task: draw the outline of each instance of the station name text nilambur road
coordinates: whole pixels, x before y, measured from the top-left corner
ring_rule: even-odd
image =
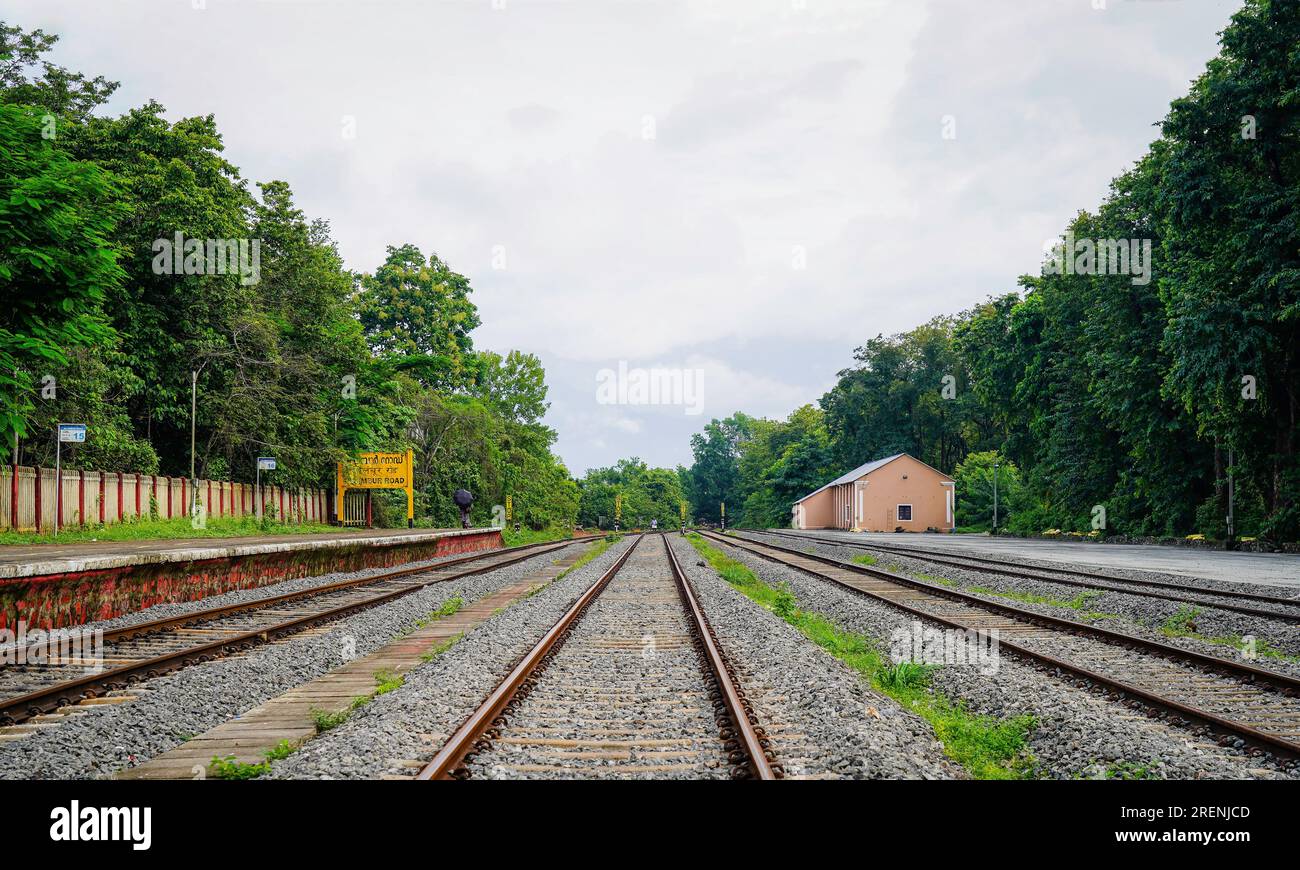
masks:
[[[407,492],[408,508],[407,512],[408,525],[413,519],[413,451],[400,453],[369,452],[359,454],[356,461],[338,464],[337,490],[338,519],[342,519],[343,494],[349,489],[399,489]]]

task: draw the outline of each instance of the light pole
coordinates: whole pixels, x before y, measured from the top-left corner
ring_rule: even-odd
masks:
[[[998,523],[998,463],[994,462],[993,467],[994,472],[993,479],[993,506],[992,535],[996,535]]]
[[[1234,496],[1234,450],[1229,447],[1228,474],[1228,511],[1226,519],[1227,527],[1227,536],[1226,549],[1235,549]]]

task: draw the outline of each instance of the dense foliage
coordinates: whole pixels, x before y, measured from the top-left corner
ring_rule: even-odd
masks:
[[[534,528],[572,525],[577,513],[578,488],[551,450],[556,433],[539,423],[547,408],[544,370],[536,357],[513,350],[504,355],[474,349],[471,333],[480,323],[469,280],[412,243],[392,246],[372,274],[355,275],[344,267],[326,222],[302,214],[286,181],[251,184],[224,155],[221,135],[212,116],[169,121],[154,101],[113,118],[97,113],[117,84],[65,70],[43,59],[57,37],[0,23],[0,282],[6,303],[0,313],[0,459],[53,465],[53,427],[59,420],[88,423],[89,440],[63,455],[69,466],[182,475],[190,473],[191,372],[197,372],[196,475],[250,481],[259,455],[276,455],[280,468],[262,478],[283,485],[329,485],[335,462],[361,450],[416,451],[417,521],[446,527],[459,521],[450,493],[463,486],[476,494],[474,521],[485,524],[509,493],[517,520]],[[185,240],[244,240],[247,256],[225,261],[230,269],[190,268]],[[381,519],[404,522],[404,507],[386,495],[377,504]],[[187,256],[182,263],[160,252],[179,241]]]
[[[681,522],[681,505],[686,501],[682,481],[684,469],[673,470],[651,467],[637,458],[621,460],[613,467],[590,470],[578,483],[580,497],[578,513],[579,524],[587,528],[613,528],[616,510],[616,498],[621,497],[621,528],[648,527],[653,519],[662,528],[677,528]]]
[[[1236,534],[1295,540],[1300,530],[1300,187],[1300,3],[1248,0],[1222,35],[1222,49],[1184,97],[1174,102],[1146,156],[1113,182],[1109,195],[1094,212],[1082,212],[1065,229],[1064,240],[1151,240],[1150,275],[1089,273],[1050,257],[1041,275],[1020,278],[1020,289],[898,335],[867,340],[817,410],[803,407],[783,423],[737,415],[710,423],[692,442],[691,499],[696,516],[716,522],[724,500],[730,521],[753,525],[787,524],[792,500],[858,464],[903,450],[958,478],[959,524],[988,527],[991,496],[984,474],[996,454],[1013,478],[1006,508],[1011,528],[1031,533],[1053,528],[1090,532],[1097,504],[1106,508],[1106,533],[1224,536],[1229,472],[1235,483]]]

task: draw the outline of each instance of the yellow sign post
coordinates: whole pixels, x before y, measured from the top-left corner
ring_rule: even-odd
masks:
[[[506,495],[505,500],[505,517],[507,521],[513,520],[513,511],[512,498],[510,495]]]
[[[680,508],[681,522],[683,527],[685,527],[687,518],[687,505],[685,501],[680,501]]]
[[[402,453],[376,452],[360,453],[354,463],[338,462],[336,510],[337,519],[342,523],[344,496],[348,489],[401,489],[407,493],[407,511],[408,527],[413,526],[413,450]]]

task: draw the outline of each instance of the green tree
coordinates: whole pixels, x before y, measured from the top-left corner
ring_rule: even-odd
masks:
[[[501,415],[525,424],[539,423],[549,407],[544,369],[537,356],[511,349],[505,357],[490,351],[478,351],[474,367],[474,381],[468,391],[483,400]]]
[[[27,435],[27,420],[33,410],[36,382],[69,365],[69,348],[112,345],[114,337],[103,316],[104,302],[124,280],[111,240],[123,209],[115,202],[116,189],[111,175],[95,165],[72,158],[42,134],[42,118],[32,109],[15,105],[0,105],[0,283],[6,303],[0,316],[0,455],[9,456],[15,439]]]
[[[741,443],[750,437],[753,419],[739,412],[723,420],[715,419],[705,426],[704,432],[692,435],[691,444],[694,461],[690,471],[690,501],[692,513],[699,520],[710,522],[721,522],[721,504],[729,504],[733,513],[743,502],[739,464]]]
[[[0,20],[0,102],[34,107],[73,120],[84,120],[94,108],[107,101],[119,85],[100,76],[90,79],[81,74],[71,72],[42,58],[58,41],[58,35],[49,34],[38,28],[29,32]]]
[[[434,253],[427,260],[417,246],[407,244],[400,247],[388,247],[386,260],[374,273],[362,276],[358,314],[372,348],[378,355],[423,357],[429,365],[417,373],[430,387],[459,388],[472,378],[474,365],[470,332],[481,324],[476,308],[469,298],[472,288],[465,277],[453,271]]]

